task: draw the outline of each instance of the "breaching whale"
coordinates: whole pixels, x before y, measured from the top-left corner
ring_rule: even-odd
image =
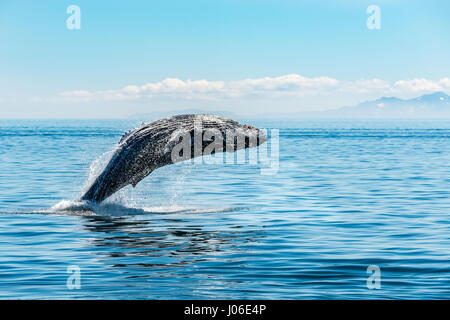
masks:
[[[81,197],[82,200],[99,203],[107,198],[122,188],[130,184],[134,187],[152,172],[158,168],[196,157],[221,152],[233,152],[237,150],[257,146],[264,143],[267,139],[263,131],[252,126],[240,124],[236,121],[221,116],[204,114],[191,114],[189,115],[179,115],[144,124],[139,127],[124,134],[120,140],[107,165]]]

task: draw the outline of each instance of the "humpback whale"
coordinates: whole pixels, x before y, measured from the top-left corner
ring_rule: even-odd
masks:
[[[155,170],[161,167],[197,157],[222,152],[233,152],[237,150],[258,146],[267,140],[263,131],[252,126],[241,124],[231,119],[215,115],[201,114],[190,114],[174,116],[144,124],[133,130],[128,131],[122,136],[107,165],[81,197],[81,200],[99,203],[107,198],[122,188],[130,184],[134,187],[143,179]]]

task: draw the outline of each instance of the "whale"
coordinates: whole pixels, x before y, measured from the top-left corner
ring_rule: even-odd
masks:
[[[144,123],[140,126],[127,132],[122,136],[106,166],[82,195],[79,200],[100,203],[121,189],[129,185],[135,187],[143,179],[159,168],[197,157],[223,152],[233,152],[243,149],[256,147],[267,141],[264,131],[250,125],[242,124],[234,120],[217,115],[207,114],[185,114],[169,117],[148,123]]]

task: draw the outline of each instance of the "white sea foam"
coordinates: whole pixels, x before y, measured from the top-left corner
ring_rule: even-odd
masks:
[[[47,213],[60,213],[64,214],[83,215],[95,215],[97,210],[97,205],[88,201],[80,201],[66,200],[62,200],[47,211]]]
[[[143,208],[135,207],[130,207],[117,203],[106,202],[101,204],[96,204],[89,201],[77,201],[63,200],[58,203],[49,209],[46,213],[53,214],[76,215],[109,215],[113,216],[155,214],[194,214],[211,213],[230,212],[238,210],[243,208],[229,207],[212,208],[202,207],[204,208],[181,206],[177,205],[142,207]]]

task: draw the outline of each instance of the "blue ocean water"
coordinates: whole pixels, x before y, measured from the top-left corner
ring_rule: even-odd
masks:
[[[105,161],[123,132],[139,124],[133,120],[0,120],[0,299],[352,299],[450,299],[450,121],[366,121],[360,120],[246,121],[259,127],[279,129],[279,170],[273,175],[262,175],[259,164],[211,164],[189,163],[161,168],[142,181],[135,189],[128,187],[93,212],[82,212],[70,207]],[[369,265],[380,269],[380,288],[374,290],[370,278]],[[80,271],[79,289],[70,286],[73,267]]]

